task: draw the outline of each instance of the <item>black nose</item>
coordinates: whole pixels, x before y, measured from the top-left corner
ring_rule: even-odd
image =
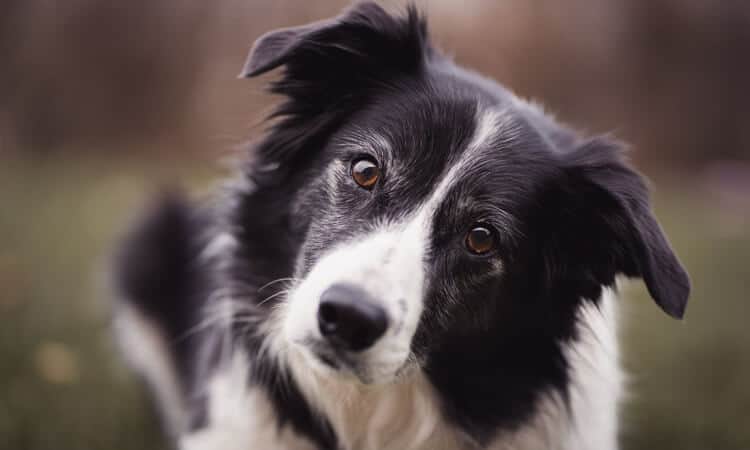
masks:
[[[383,335],[388,325],[388,320],[385,310],[381,307],[370,297],[368,293],[358,287],[346,284],[335,284],[330,287],[321,295],[318,313],[318,323],[321,334],[334,346],[350,351],[358,352],[370,347],[377,339]]]

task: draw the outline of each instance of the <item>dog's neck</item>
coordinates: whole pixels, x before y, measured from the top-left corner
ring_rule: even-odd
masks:
[[[321,414],[331,425],[342,449],[448,449],[471,448],[468,437],[462,436],[459,430],[444,420],[438,394],[420,370],[415,369],[404,374],[397,380],[385,385],[362,385],[360,381],[327,377],[310,370],[301,355],[290,355],[290,367],[295,380],[313,408]]]

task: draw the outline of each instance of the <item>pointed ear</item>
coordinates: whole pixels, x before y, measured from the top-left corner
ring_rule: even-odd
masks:
[[[405,20],[391,15],[374,2],[359,2],[337,17],[300,26],[284,28],[268,32],[256,40],[250,52],[240,77],[253,77],[264,73],[282,65],[317,56],[318,63],[331,62],[331,57],[338,57],[349,62],[358,59],[361,64],[370,59],[376,59],[389,56],[394,59],[396,54],[405,54],[419,58],[419,54],[425,49],[426,26],[412,6]]]
[[[251,49],[244,67],[240,75],[241,79],[257,76],[273,69],[285,63],[285,60],[303,45],[305,40],[309,40],[316,34],[335,26],[337,22],[334,18],[305,25],[274,30],[263,35],[257,39]]]
[[[643,279],[652,298],[666,313],[675,318],[683,318],[690,290],[690,282],[687,274],[675,255],[650,209],[648,190],[643,178],[623,160],[619,145],[605,138],[597,138],[583,144],[566,158],[565,169],[572,188],[567,196],[577,216],[575,233],[583,236],[576,249],[584,254],[590,264],[598,265],[588,270],[603,284],[610,284],[617,273]]]

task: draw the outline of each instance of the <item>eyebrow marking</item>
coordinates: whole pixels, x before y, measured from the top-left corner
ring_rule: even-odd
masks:
[[[480,151],[485,148],[486,142],[495,136],[500,127],[499,113],[495,110],[486,110],[477,113],[476,126],[472,138],[458,161],[453,164],[445,175],[443,175],[435,189],[429,197],[416,211],[400,224],[403,228],[402,237],[408,236],[415,242],[422,242],[422,246],[427,246],[428,238],[433,228],[433,216],[438,207],[459,178],[459,174],[474,160]]]
[[[459,178],[459,174],[465,170],[475,159],[480,152],[486,147],[486,143],[491,139],[496,136],[500,128],[500,114],[497,110],[491,109],[487,109],[477,113],[476,126],[473,134],[471,140],[462,154],[459,160],[455,162],[445,175],[441,179],[437,186],[430,197],[420,209],[429,215],[436,209]]]

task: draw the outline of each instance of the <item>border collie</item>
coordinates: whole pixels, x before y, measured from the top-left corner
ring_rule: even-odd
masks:
[[[393,15],[371,2],[356,4],[334,19],[268,32],[253,47],[241,76],[252,77],[283,67],[269,90],[285,98],[272,115],[273,125],[254,146],[236,178],[210,200],[198,205],[176,194],[166,195],[134,227],[121,246],[114,267],[116,331],[129,363],[148,384],[175,446],[183,450],[314,449],[409,449],[604,450],[617,448],[617,410],[623,379],[618,365],[616,278],[642,277],[653,300],[670,316],[682,318],[689,293],[689,280],[650,210],[646,183],[622,158],[620,145],[607,137],[582,137],[493,81],[456,65],[429,43],[425,20],[411,6],[403,16]]]

